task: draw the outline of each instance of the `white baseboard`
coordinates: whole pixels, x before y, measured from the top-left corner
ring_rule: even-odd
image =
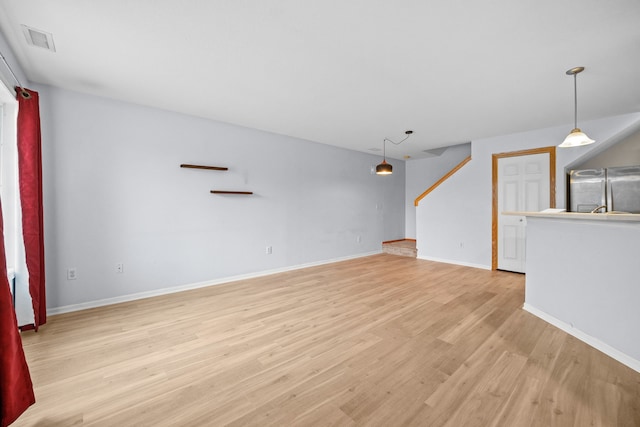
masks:
[[[619,362],[640,373],[640,361],[618,350],[570,325],[526,303],[522,306],[524,310],[536,316],[569,334],[611,357]]]
[[[418,255],[418,259],[424,260],[444,263],[457,265],[487,270],[491,270],[491,266],[462,262],[463,261],[452,260],[440,258],[426,256],[422,256]]]
[[[380,254],[382,250],[372,252],[320,261],[258,272],[241,275],[227,277],[209,281],[188,284],[182,285],[150,291],[91,301],[59,307],[47,308],[47,315],[53,315],[77,311],[131,301],[169,294],[238,281],[261,277],[284,272],[344,261]]]

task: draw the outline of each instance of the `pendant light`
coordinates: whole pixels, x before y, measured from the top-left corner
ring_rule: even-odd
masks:
[[[392,175],[392,165],[386,162],[386,141],[390,142],[396,145],[398,145],[407,139],[414,132],[410,130],[405,131],[406,137],[397,143],[387,138],[384,138],[383,143],[383,159],[382,163],[378,164],[376,167],[376,174],[381,175]]]
[[[575,67],[566,71],[566,75],[573,75],[574,79],[574,128],[561,144],[558,146],[563,148],[568,147],[573,147],[582,146],[594,143],[596,141],[591,139],[577,127],[577,74],[584,71],[584,67]]]

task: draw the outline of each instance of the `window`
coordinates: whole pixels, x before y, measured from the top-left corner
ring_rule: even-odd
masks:
[[[7,260],[7,269],[11,272],[15,271],[18,239],[18,191],[17,168],[17,133],[16,129],[18,105],[10,89],[0,82],[0,199],[2,203],[2,211],[4,227],[4,241]]]
[[[17,102],[12,97],[10,102],[4,97],[0,97],[0,109],[1,113],[0,120],[0,196],[2,203],[2,208],[4,227],[5,248],[7,255],[7,267],[13,267],[15,263],[16,245],[16,218],[17,192],[18,188],[17,181],[17,161],[16,126]]]

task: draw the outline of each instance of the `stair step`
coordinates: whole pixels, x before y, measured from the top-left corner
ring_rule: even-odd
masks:
[[[416,258],[417,256],[416,242],[413,240],[409,240],[405,239],[405,240],[394,241],[390,242],[384,242],[382,245],[382,249],[383,253],[401,256]]]

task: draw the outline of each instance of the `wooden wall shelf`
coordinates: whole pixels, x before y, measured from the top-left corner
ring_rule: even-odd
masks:
[[[226,171],[229,169],[226,167],[222,167],[201,165],[187,164],[181,164],[180,167],[183,168],[188,168],[209,170]],[[230,191],[216,190],[212,190],[209,192],[213,194],[228,195],[252,195],[254,192],[242,191]]]
[[[226,194],[245,195],[252,195],[253,193],[254,192],[240,191],[230,191],[214,190],[209,191],[213,194]]]
[[[201,165],[185,164],[181,164],[180,167],[183,168],[205,169],[208,170],[226,171],[229,169],[226,167],[209,166]]]

